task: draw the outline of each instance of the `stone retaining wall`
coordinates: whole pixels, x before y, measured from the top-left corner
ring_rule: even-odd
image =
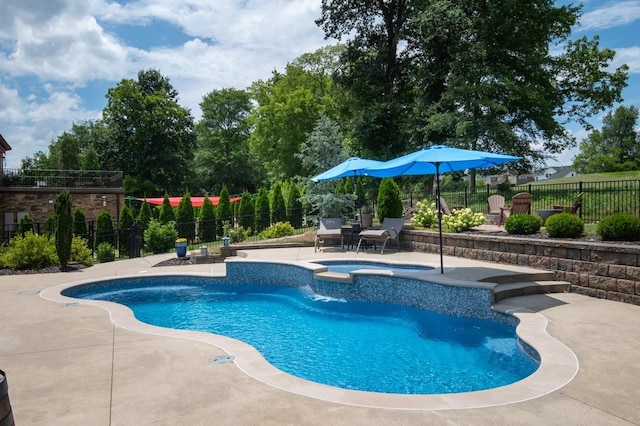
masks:
[[[443,253],[447,255],[506,264],[512,264],[555,271],[556,279],[571,283],[571,291],[594,297],[640,305],[640,245],[622,245],[580,241],[537,239],[527,239],[519,237],[473,234],[456,234],[444,233],[443,238]],[[411,250],[437,253],[439,245],[438,232],[407,230],[403,230],[401,237],[401,246]]]

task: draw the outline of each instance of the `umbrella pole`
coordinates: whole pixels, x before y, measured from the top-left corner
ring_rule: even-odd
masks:
[[[441,274],[445,273],[444,272],[443,265],[443,248],[442,225],[442,212],[440,203],[439,170],[439,163],[435,163],[436,169],[436,180],[437,188],[436,186],[437,202],[437,210],[439,230],[439,244],[440,260],[440,264]]]

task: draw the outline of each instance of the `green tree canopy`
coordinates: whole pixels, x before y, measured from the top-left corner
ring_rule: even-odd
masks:
[[[227,185],[228,189],[234,193],[253,187],[260,179],[258,168],[253,165],[253,160],[249,154],[249,142],[250,128],[247,118],[251,110],[251,100],[248,91],[227,88],[210,92],[204,96],[200,105],[202,112],[202,118],[198,123],[196,127],[198,146],[195,157],[196,181],[196,186],[217,193],[221,190],[223,181]]]
[[[614,111],[610,112],[604,117],[602,129],[592,131],[587,138],[582,140],[579,152],[574,159],[573,168],[577,173],[598,173],[634,170],[640,169],[640,132],[636,131],[638,116],[638,108],[634,106],[627,107],[621,106]]]

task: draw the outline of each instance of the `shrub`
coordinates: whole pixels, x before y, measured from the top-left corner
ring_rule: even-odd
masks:
[[[255,227],[257,232],[260,232],[264,230],[269,227],[270,217],[270,207],[269,202],[268,195],[265,189],[261,188],[259,191],[255,201],[255,214],[256,222]]]
[[[217,222],[216,223],[216,233],[219,235],[223,235],[223,227],[222,223],[225,221],[233,222],[233,213],[230,201],[229,191],[228,190],[226,184],[223,184],[220,192],[218,204],[216,211]]]
[[[88,235],[87,223],[86,222],[86,217],[82,209],[79,208],[75,210],[73,218],[73,234],[77,236],[83,236],[83,237]]]
[[[411,219],[412,224],[421,226],[426,227],[430,227],[437,222],[437,207],[435,202],[430,203],[425,199],[416,203],[416,212]]]
[[[20,221],[17,229],[17,233],[21,235],[23,235],[30,231],[33,232],[34,227],[34,223],[32,219],[27,215],[22,217]]]
[[[229,221],[223,221],[223,235],[229,237],[231,243],[235,243],[243,241],[247,239],[251,231],[251,228],[235,227],[237,228],[232,227]]]
[[[159,220],[161,224],[166,224],[170,222],[175,222],[176,218],[174,209],[171,205],[168,193],[165,193],[162,204],[159,211]]]
[[[273,187],[270,196],[271,222],[272,223],[284,222],[286,219],[286,209],[285,200],[282,191],[282,187],[280,183],[276,182]]]
[[[98,215],[96,223],[95,247],[96,247],[103,242],[106,242],[110,244],[115,247],[115,235],[114,231],[112,218],[108,210],[102,210]]]
[[[175,226],[175,222],[171,222],[164,224],[160,224],[160,222],[155,220],[151,220],[148,227],[144,232],[145,248],[155,254],[166,253],[175,246],[175,240],[179,237]]]
[[[105,242],[99,244],[96,250],[96,257],[99,262],[113,261],[115,258],[115,247],[109,243]]]
[[[576,238],[582,235],[584,228],[584,222],[577,215],[569,213],[560,213],[551,216],[545,220],[545,227],[549,236],[555,238]]]
[[[200,209],[198,221],[198,231],[200,242],[213,242],[216,238],[216,223],[215,210],[213,204],[209,198],[205,196],[202,206]]]
[[[251,196],[249,192],[245,191],[242,196],[238,210],[238,222],[241,227],[246,228],[251,228],[255,227],[255,203]]]
[[[72,241],[71,254],[71,260],[87,266],[91,266],[93,262],[92,259],[92,254],[90,249],[88,245],[88,240],[75,235]]]
[[[24,236],[18,235],[11,239],[3,255],[2,263],[8,268],[21,270],[32,269],[39,269],[59,264],[54,238],[42,235],[37,235],[32,232],[27,232]]]
[[[293,235],[295,231],[289,222],[278,222],[261,232],[258,236],[262,239],[278,238],[286,236]]]
[[[381,180],[377,200],[377,216],[379,221],[382,222],[385,217],[394,218],[399,218],[403,216],[403,210],[401,194],[397,185],[392,178],[385,178]]]
[[[523,235],[528,235],[537,233],[542,226],[542,220],[539,216],[527,214],[514,214],[506,219],[504,226],[506,231],[510,234]]]
[[[62,191],[55,199],[54,207],[56,219],[55,246],[59,261],[62,267],[66,267],[71,256],[71,250],[73,235],[73,221],[71,197],[69,191]]]
[[[176,226],[179,236],[186,238],[190,243],[194,240],[196,235],[195,218],[195,214],[192,202],[189,193],[186,193],[181,200],[176,210]]]
[[[470,229],[475,226],[485,223],[485,216],[481,213],[475,213],[469,208],[465,208],[463,209],[454,209],[451,215],[444,215],[442,219],[444,225],[450,232],[462,232]]]
[[[55,214],[48,216],[45,222],[44,227],[44,234],[47,236],[53,236],[55,233],[55,220],[56,222]]]
[[[119,219],[120,221],[118,228],[119,228],[119,249],[120,253],[128,253],[129,243],[128,238],[130,230],[133,226],[135,222],[132,210],[128,206],[124,205],[121,207]]]
[[[604,217],[600,221],[597,226],[597,234],[601,236],[604,241],[636,241],[640,240],[640,217],[625,213],[620,213]]]

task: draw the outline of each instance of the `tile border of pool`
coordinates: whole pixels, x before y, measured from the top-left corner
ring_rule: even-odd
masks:
[[[521,320],[516,330],[519,336],[539,353],[541,362],[536,372],[524,379],[513,384],[493,389],[462,393],[423,395],[401,395],[348,390],[311,382],[285,373],[268,363],[256,349],[246,343],[220,335],[191,331],[170,329],[154,326],[138,321],[128,307],[111,302],[84,300],[63,296],[61,292],[70,287],[114,279],[110,277],[103,279],[94,279],[71,282],[51,287],[39,292],[43,299],[65,304],[78,304],[95,306],[108,311],[112,322],[119,327],[130,331],[153,335],[187,339],[210,344],[235,357],[234,363],[243,372],[256,380],[278,389],[324,401],[356,406],[403,410],[436,410],[469,409],[511,404],[544,396],[568,384],[577,374],[579,367],[577,357],[569,348],[548,334],[546,330],[547,321],[544,316],[536,312],[502,303],[493,306],[496,310],[512,315]],[[177,273],[167,274],[145,273],[144,277],[165,277],[169,275],[203,277],[211,277],[216,275],[201,273]],[[123,275],[116,279],[140,277],[140,275]],[[455,286],[449,277],[447,282]],[[429,280],[436,278],[430,275]]]

